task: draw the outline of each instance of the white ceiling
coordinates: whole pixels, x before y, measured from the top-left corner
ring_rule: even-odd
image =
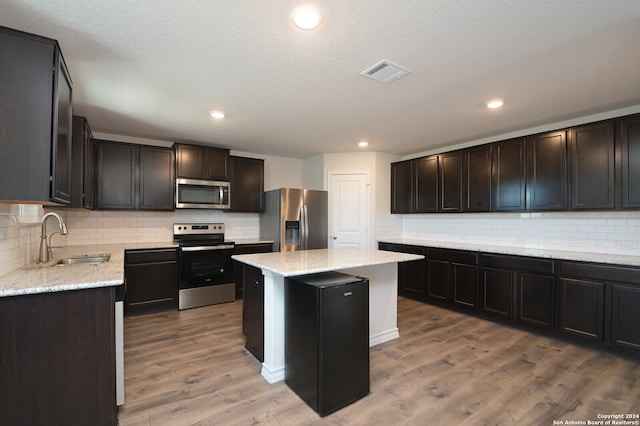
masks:
[[[640,0],[324,0],[126,0],[0,0],[0,24],[59,40],[74,82],[74,114],[87,116],[93,131],[171,141],[199,142],[249,152],[305,159],[318,153],[357,151],[356,143],[364,138],[372,144],[366,149],[403,155],[449,146],[540,125],[640,104]],[[359,74],[383,58],[410,69],[412,73],[387,86]],[[289,11],[300,3],[315,4],[324,12],[319,29],[308,33],[295,28],[289,20]],[[483,104],[491,98],[505,98],[505,106],[499,111],[488,111]],[[207,114],[217,108],[228,113],[224,121],[215,121]]]

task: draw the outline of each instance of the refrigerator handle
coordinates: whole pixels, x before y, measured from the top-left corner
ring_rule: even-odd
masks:
[[[301,207],[301,246],[303,250],[308,250],[308,220],[307,207],[304,203]]]

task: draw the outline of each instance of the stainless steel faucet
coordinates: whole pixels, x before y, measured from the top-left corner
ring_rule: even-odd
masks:
[[[50,236],[49,237],[49,241],[47,241],[46,222],[49,217],[54,216],[58,220],[58,224],[59,230],[51,233],[51,237],[54,233],[58,232],[62,235],[67,235],[68,231],[66,226],[63,220],[57,213],[53,212],[49,212],[42,217],[41,222],[41,239],[39,253],[39,263],[45,263],[49,261],[52,256],[52,250]]]

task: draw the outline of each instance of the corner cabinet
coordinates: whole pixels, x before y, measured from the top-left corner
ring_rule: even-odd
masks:
[[[0,127],[2,131],[0,137],[0,200],[65,205],[71,203],[72,119],[72,82],[58,43],[54,40],[6,28],[0,26],[0,61],[3,65],[2,76],[0,80]]]
[[[230,171],[230,206],[229,212],[262,212],[264,209],[264,160],[260,159],[231,156],[229,157]]]
[[[169,148],[157,147],[108,141],[97,141],[97,208],[103,210],[174,210],[175,182],[175,162],[174,151]]]
[[[178,178],[196,179],[205,180],[214,180],[229,181],[230,177],[229,168],[229,149],[224,149],[199,145],[179,144],[175,144],[176,160],[176,174]]]

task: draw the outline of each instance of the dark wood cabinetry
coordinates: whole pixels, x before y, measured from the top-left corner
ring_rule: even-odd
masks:
[[[526,160],[526,208],[531,211],[545,210],[565,210],[567,206],[566,199],[567,164],[566,131],[558,131],[527,137],[525,154]]]
[[[492,160],[492,145],[489,144],[467,149],[463,151],[463,174],[462,197],[462,211],[469,212],[487,212],[492,210],[492,172],[491,168]]]
[[[69,207],[76,208],[80,208],[93,209],[95,197],[95,172],[94,168],[95,160],[95,142],[89,125],[85,117],[77,116],[73,116],[73,123],[72,154],[72,185],[71,202]]]
[[[265,243],[237,244],[235,246],[234,254],[243,254],[266,253],[271,252],[273,244],[269,242]],[[244,264],[234,260],[234,278],[236,285],[236,299],[243,299],[244,268]]]
[[[438,211],[438,187],[439,159],[437,155],[433,155],[412,160],[413,176],[413,212],[418,213],[429,213]]]
[[[493,211],[520,211],[524,210],[526,206],[525,199],[525,147],[523,137],[495,143],[493,147],[492,173],[493,191]]]
[[[0,26],[0,61],[3,65],[2,76],[0,80],[0,164],[0,200],[49,204],[54,203],[66,205],[71,202],[72,126],[72,83],[58,43],[54,40],[6,28]]]
[[[568,132],[568,146],[571,196],[571,209],[613,209],[615,205],[615,160],[614,125],[612,121],[608,121],[571,128]]]
[[[425,259],[398,263],[397,275],[398,287],[398,294],[402,296],[420,300],[424,299],[426,292],[426,271],[427,265]],[[404,253],[426,255],[426,251],[425,247],[398,244],[386,243],[378,243],[379,250],[383,250]]]
[[[173,150],[167,148],[144,146],[139,146],[139,204],[138,208],[142,210],[174,210],[175,163]]]
[[[229,157],[230,167],[230,182],[231,186],[230,193],[230,212],[260,212],[264,210],[264,160],[260,159],[231,156]]]
[[[482,254],[482,280],[481,293],[482,297],[481,310],[488,314],[530,325],[547,328],[552,328],[554,324],[555,294],[555,265],[553,260],[515,256]]]
[[[119,210],[174,210],[175,163],[173,150],[169,148],[155,147],[108,141],[98,141],[97,146],[97,208],[106,210],[110,209]]]
[[[439,155],[440,183],[439,212],[458,212],[462,210],[462,153],[459,151]]]
[[[198,145],[176,144],[176,174],[178,178],[206,180],[216,180],[229,181],[230,177],[229,170],[229,149],[224,149]]]
[[[391,163],[391,213],[410,213],[414,211],[414,207],[413,160]]]
[[[11,425],[117,425],[115,354],[115,287],[100,288],[8,297],[0,298],[0,352],[2,379],[0,383],[0,411],[2,415],[2,424]]]
[[[618,141],[621,153],[621,165],[620,169],[621,183],[621,207],[637,209],[640,208],[640,114],[632,116],[626,117],[619,121]]]
[[[246,340],[245,346],[260,362],[264,362],[264,279],[261,269],[248,265],[244,264],[243,283],[244,288],[243,309],[243,328]]]
[[[478,253],[445,249],[428,248],[427,253],[428,274],[427,285],[427,298],[437,302],[442,302],[454,305],[458,307],[476,309],[477,305],[478,279]]]
[[[573,262],[565,261],[560,264],[560,295],[559,328],[564,333],[588,341],[600,342],[633,353],[640,353],[640,309],[640,268]]]
[[[177,250],[173,248],[160,249],[126,250],[125,255],[125,282],[126,292],[124,301],[125,315],[132,315],[166,310],[177,309]]]

